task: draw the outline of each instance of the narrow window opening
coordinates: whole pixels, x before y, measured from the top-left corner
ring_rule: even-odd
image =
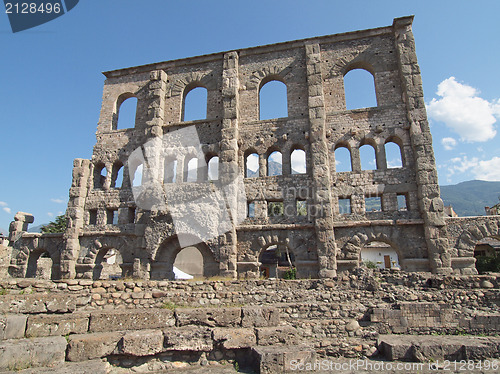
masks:
[[[97,223],[97,213],[98,213],[96,209],[93,209],[89,210],[89,225],[96,225]]]
[[[291,154],[291,174],[305,174],[306,172],[306,154],[304,150],[300,149],[295,149]]]
[[[198,163],[198,159],[196,158],[191,158],[186,164],[185,182],[195,182],[197,181]]]
[[[247,217],[252,218],[256,217],[255,216],[255,202],[248,202]]]
[[[135,187],[141,186],[142,185],[143,175],[143,164],[140,164],[135,170],[133,176],[132,186]]]
[[[106,180],[107,174],[107,170],[104,164],[97,164],[96,166],[95,164],[94,175],[94,188],[97,189],[103,188],[104,185]]]
[[[130,97],[121,103],[119,107],[117,115],[118,115],[117,125],[117,129],[122,129],[131,128],[135,127],[137,107],[138,103],[138,99],[134,97]]]
[[[351,214],[352,212],[351,203],[351,199],[349,198],[339,198],[339,214]]]
[[[208,179],[211,180],[218,180],[219,178],[219,157],[215,156],[209,160],[208,165]]]
[[[336,172],[351,172],[352,170],[352,163],[351,154],[350,150],[346,147],[340,146],[342,147],[338,147],[335,151],[334,158],[335,156],[335,162]]]
[[[268,202],[268,217],[279,217],[284,215],[284,203],[281,201],[270,201],[272,202]]]
[[[364,170],[373,170],[377,169],[377,166],[375,149],[372,145],[366,144],[359,148],[360,157],[361,163],[361,169]]]
[[[259,157],[257,153],[251,153],[253,154],[249,154],[246,158],[245,167],[245,177],[250,178],[255,177],[259,177]]]
[[[277,151],[273,151],[268,157],[267,161],[267,175],[270,176],[282,175],[282,156],[281,152]]]
[[[287,98],[287,88],[285,84],[277,80],[273,80],[268,82],[262,86],[259,92],[259,109],[260,107],[259,119],[263,120],[288,117]]]
[[[177,169],[177,160],[173,160],[169,158],[165,158],[164,171],[164,183],[175,183],[176,179]]]
[[[123,166],[121,163],[117,163],[113,165],[113,169],[111,185],[112,188],[121,188],[123,185]]]
[[[402,154],[400,146],[397,143],[393,142],[387,142],[385,145],[385,150],[387,163],[387,167],[390,168],[399,168],[403,167]]]
[[[381,212],[382,210],[382,204],[381,197],[365,197],[365,211],[368,212]]]
[[[106,223],[109,225],[114,225],[118,224],[118,217],[117,210],[115,209],[106,209]]]
[[[207,118],[207,89],[203,87],[197,87],[192,89],[185,95],[184,100],[183,112],[182,121],[187,121],[202,120]]]
[[[297,216],[307,216],[307,205],[306,201],[301,199],[297,199],[296,202],[296,210]]]
[[[376,93],[375,89],[374,78],[372,74],[366,70],[362,69],[353,69],[344,76],[344,84],[346,108],[348,110],[363,108],[376,107],[377,105]]]
[[[129,207],[128,212],[128,222],[131,223],[135,223],[135,221],[136,209],[133,207]]]
[[[407,197],[406,194],[398,194],[397,196],[398,210],[401,211],[405,211],[409,210],[408,207]]]

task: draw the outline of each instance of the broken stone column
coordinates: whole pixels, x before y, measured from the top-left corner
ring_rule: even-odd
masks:
[[[323,89],[322,84],[323,80],[321,72],[321,56],[319,44],[308,44],[306,48],[306,55],[308,90],[309,95],[308,102],[309,109],[311,153],[314,204],[316,237],[319,263],[319,278],[326,278],[335,277],[337,268],[336,255],[336,245],[333,224],[332,197],[330,191],[331,182],[325,124],[326,118]]]
[[[32,214],[23,212],[17,212],[14,217],[14,221],[10,223],[9,231],[9,235],[8,239],[12,245],[23,233],[28,231],[28,225],[34,222],[34,217]]]

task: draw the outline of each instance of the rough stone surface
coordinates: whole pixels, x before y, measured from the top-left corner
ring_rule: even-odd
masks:
[[[88,332],[89,322],[89,313],[73,313],[75,314],[64,315],[31,315],[29,317],[26,329],[26,337],[61,336],[72,334],[82,334]]]
[[[92,332],[99,332],[121,330],[163,328],[174,325],[175,321],[173,313],[171,310],[166,309],[144,310],[115,310],[111,312],[93,312],[91,316],[89,330]]]
[[[54,366],[64,362],[66,349],[66,340],[62,337],[53,337],[49,338],[20,339],[12,340],[0,341],[0,370],[21,370],[29,367]]]
[[[23,338],[25,334],[27,320],[27,316],[23,315],[0,315],[0,340],[9,339],[16,339]]]
[[[210,328],[199,326],[187,326],[181,327],[171,328],[164,330],[164,344],[167,350],[184,351],[211,351],[213,348],[212,331]]]
[[[68,341],[68,345],[66,359],[69,361],[82,361],[105,357],[113,353],[117,349],[117,345],[124,334],[123,332],[105,332],[101,333],[83,334],[70,335]]]
[[[207,309],[196,308],[196,309],[187,309],[182,308],[175,311],[177,326],[194,325],[202,325],[212,327],[232,327],[239,325],[241,321],[241,308]]]
[[[256,336],[254,330],[249,328],[215,328],[213,331],[213,339],[216,344],[223,347],[225,349],[233,349],[250,348],[256,345]]]
[[[242,319],[241,323],[242,327],[260,327],[275,326],[279,324],[279,311],[274,307],[270,307],[251,306],[242,308]]]
[[[164,338],[162,330],[143,330],[141,331],[127,332],[118,344],[117,353],[122,354],[136,356],[147,356],[156,354],[163,351],[163,344]]]
[[[256,328],[257,340],[258,344],[264,346],[284,344],[285,345],[292,345],[296,343],[298,334],[296,329],[291,326],[280,326],[278,327],[268,327]]]
[[[299,278],[332,278],[337,274],[360,266],[361,253],[372,241],[388,243],[394,261],[406,271],[431,271],[436,274],[476,274],[473,246],[482,238],[499,235],[500,216],[468,218],[446,218],[440,193],[429,125],[426,114],[421,78],[411,26],[414,17],[395,18],[392,26],[183,59],[106,72],[101,111],[92,159],[75,159],[66,215],[71,223],[63,234],[34,234],[25,232],[34,219],[29,213],[17,212],[9,229],[10,274],[15,277],[36,277],[50,279],[107,279],[111,278],[174,279],[173,264],[182,247],[179,236],[199,237],[202,231],[211,233],[192,244],[201,254],[199,275],[258,279],[262,274],[283,276],[285,268],[261,262],[266,250],[275,246],[278,252],[289,253]],[[377,103],[374,107],[348,109],[344,89],[344,75],[354,69],[364,69],[372,75]],[[286,85],[287,115],[283,118],[261,119],[259,113],[260,88],[270,81],[279,81]],[[198,198],[239,179],[245,193],[244,202],[238,205],[236,190],[232,184],[223,206],[229,205],[244,220],[236,226],[219,230],[224,213],[213,200]],[[195,121],[185,121],[183,112],[191,90],[200,87],[207,90],[206,118]],[[173,148],[169,137],[181,128],[197,129],[193,136],[179,136],[189,141],[199,138],[199,150]],[[136,120],[119,129],[119,110],[124,100],[137,98]],[[372,150],[375,170],[363,170],[360,149],[366,146]],[[399,149],[401,164],[393,168],[386,151],[389,143]],[[221,175],[215,181],[208,181],[210,161],[216,162]],[[172,221],[179,211],[191,221],[180,230]],[[304,152],[305,168],[294,165],[293,151]],[[138,288],[130,297],[137,304],[148,295]],[[254,173],[246,168],[250,154],[260,167]],[[133,186],[134,175],[142,164],[141,186]],[[86,285],[78,282],[67,286],[69,291],[80,292]],[[219,298],[202,297],[199,304],[219,304]],[[192,158],[199,160],[195,176],[187,167]],[[164,202],[169,199],[186,202],[172,209]],[[119,290],[114,290],[114,304],[124,303]],[[273,152],[281,153],[281,164],[268,159]],[[339,164],[339,150],[349,153],[348,159]],[[42,306],[59,313],[63,307],[55,304]],[[112,254],[118,260],[112,264],[102,260]],[[248,203],[253,207],[250,216],[245,218]],[[336,165],[352,166],[343,172]],[[104,301],[94,295],[96,306]],[[119,175],[123,176],[123,183],[117,186]]]

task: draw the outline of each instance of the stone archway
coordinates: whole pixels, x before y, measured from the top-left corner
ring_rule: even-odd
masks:
[[[150,279],[166,279],[175,280],[174,265],[177,257],[181,251],[185,249],[180,246],[177,236],[173,236],[162,242],[157,251],[154,258],[151,262]],[[218,275],[220,270],[219,263],[206,243],[199,243],[188,247],[198,250],[201,255],[202,263],[202,276],[206,278]]]
[[[52,258],[47,250],[43,248],[37,248],[29,253],[26,264],[26,272],[25,277],[28,278],[53,279],[53,274],[54,262]]]

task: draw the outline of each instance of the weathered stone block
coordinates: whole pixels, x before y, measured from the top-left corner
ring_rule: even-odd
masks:
[[[221,346],[225,349],[235,349],[248,348],[252,347],[256,345],[256,336],[254,330],[249,328],[215,328],[213,331],[213,339],[215,343]]]
[[[127,332],[118,344],[116,353],[135,356],[145,356],[154,355],[163,351],[164,336],[162,330],[143,330],[139,331]]]
[[[211,351],[213,348],[212,331],[210,328],[199,326],[185,326],[183,327],[177,327],[164,330],[164,344],[167,350],[184,351]]]
[[[53,337],[49,338],[20,339],[12,340],[8,340],[0,342],[0,370],[18,370],[30,367],[51,366],[57,365],[63,363],[65,359],[66,346],[67,344],[65,338],[61,337]]]
[[[135,329],[137,330],[142,329],[163,328],[175,325],[175,320],[173,311],[166,309],[139,309],[135,310],[118,310],[102,312],[92,312],[90,320],[90,324],[89,331],[94,332],[99,332],[121,330]]]
[[[298,335],[297,331],[294,327],[286,325],[287,326],[271,327],[264,327],[256,329],[257,337],[257,344],[264,346],[280,344],[291,345],[297,344]]]
[[[89,313],[75,313],[73,314],[39,315],[33,315],[29,317],[26,330],[26,337],[34,337],[53,336],[57,335],[62,336],[70,334],[82,334],[88,332],[89,322]]]
[[[25,332],[26,328],[27,316],[23,315],[0,315],[0,340],[9,339],[19,339],[24,337]]]
[[[274,307],[251,306],[247,307],[243,307],[242,312],[241,327],[260,327],[275,326],[279,324],[279,310]]]
[[[198,308],[196,309],[177,309],[175,312],[177,322],[177,326],[193,325],[215,327],[232,327],[240,325],[241,321],[241,308],[235,308],[205,309]]]
[[[113,353],[117,349],[117,345],[124,334],[123,332],[104,332],[102,333],[82,334],[70,335],[68,344],[67,355],[66,357],[68,361],[83,361],[92,359],[105,357]]]

